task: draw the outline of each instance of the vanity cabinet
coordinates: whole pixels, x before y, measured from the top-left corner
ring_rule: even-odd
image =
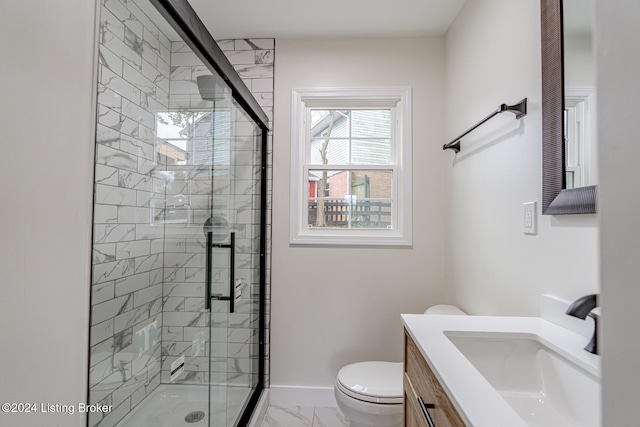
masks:
[[[464,427],[464,423],[453,405],[409,334],[405,330],[404,361],[404,377],[403,381],[404,395],[404,420],[405,427]],[[434,426],[429,424],[419,402],[420,397],[427,409]]]

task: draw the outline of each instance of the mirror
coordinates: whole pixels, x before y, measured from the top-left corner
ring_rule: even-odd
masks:
[[[595,96],[595,75],[592,42],[593,0],[563,0],[562,8],[563,16],[564,94],[564,130],[565,176],[566,188],[574,188],[597,184],[597,148],[594,122]]]
[[[591,16],[585,14],[591,11],[591,1],[579,0],[565,0],[567,16],[566,26],[572,30],[566,43],[567,50],[563,57],[563,0],[541,0],[542,89],[543,141],[543,215],[595,213],[596,209],[596,168],[594,120],[593,62],[589,59],[591,48],[586,36],[585,23],[591,24]],[[563,80],[563,73],[568,79]]]

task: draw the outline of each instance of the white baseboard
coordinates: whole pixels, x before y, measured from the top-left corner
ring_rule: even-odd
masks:
[[[260,427],[265,416],[269,405],[269,401],[270,397],[269,389],[264,389],[262,392],[249,423],[249,427]]]
[[[335,399],[333,387],[315,387],[293,386],[285,386],[271,385],[270,388],[269,404],[277,406],[308,406],[331,407],[337,407],[337,403]]]

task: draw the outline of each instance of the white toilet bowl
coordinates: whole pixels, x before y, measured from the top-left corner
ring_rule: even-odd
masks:
[[[360,362],[351,364],[344,367],[338,372],[334,387],[334,393],[339,407],[350,423],[350,427],[401,427],[403,423],[403,362],[376,362]],[[437,305],[428,309],[424,314],[445,315],[463,315],[466,314],[456,307],[448,305]]]
[[[390,362],[360,362],[345,366],[339,372],[337,376],[334,389],[335,396],[339,407],[350,422],[350,427],[402,427],[403,415],[403,392],[402,388],[403,366],[401,362],[396,363]]]

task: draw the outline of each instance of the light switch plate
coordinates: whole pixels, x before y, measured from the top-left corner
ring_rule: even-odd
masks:
[[[536,201],[532,202],[528,202],[523,204],[523,233],[529,235],[533,235],[537,234],[536,217]]]

